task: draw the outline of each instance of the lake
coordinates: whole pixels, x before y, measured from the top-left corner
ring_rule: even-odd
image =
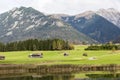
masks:
[[[32,65],[0,65],[0,80],[120,80],[120,70],[119,65],[112,65],[114,64],[110,65],[48,65],[50,66],[44,65],[34,65],[30,64]]]

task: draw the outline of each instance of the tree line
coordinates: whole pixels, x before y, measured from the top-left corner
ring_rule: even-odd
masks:
[[[108,43],[100,45],[92,45],[88,46],[85,50],[120,50],[120,45],[117,45],[110,42],[111,43]]]
[[[4,51],[2,52],[9,51],[24,51],[29,50],[33,51],[40,50],[70,50],[74,49],[73,45],[69,44],[68,41],[66,41],[59,39],[49,39],[45,40],[31,39],[27,39],[29,40],[15,42],[5,43],[7,44],[3,43],[0,43],[0,51]]]

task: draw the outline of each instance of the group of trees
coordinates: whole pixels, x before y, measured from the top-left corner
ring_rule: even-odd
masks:
[[[106,43],[108,44],[96,45],[92,45],[88,46],[85,50],[120,50],[120,45],[116,45],[111,43]]]
[[[28,40],[15,42],[8,43],[4,44],[5,43],[0,43],[0,51],[22,51],[29,50],[33,51],[38,50],[70,50],[75,48],[67,42],[69,41],[65,41],[60,39],[56,39],[50,40],[51,39],[45,40],[31,39]]]

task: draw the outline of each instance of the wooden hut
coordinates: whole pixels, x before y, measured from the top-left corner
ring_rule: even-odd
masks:
[[[5,60],[5,56],[0,56],[0,60]]]

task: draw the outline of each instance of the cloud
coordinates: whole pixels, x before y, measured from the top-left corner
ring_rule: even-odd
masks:
[[[28,0],[1,0],[0,3],[0,13],[2,13],[11,9],[15,7],[25,6],[26,4],[26,6],[30,4],[29,3]]]
[[[40,1],[42,0],[37,1],[39,0],[34,0],[33,5],[31,6],[35,6],[33,7],[43,12],[51,14],[52,13],[58,13],[73,14],[77,14],[81,12],[83,12],[89,10],[97,10],[101,8],[106,8],[104,9],[110,8],[114,8],[120,10],[120,0],[103,0],[105,1],[101,0],[48,0]]]
[[[101,0],[28,0],[30,1],[26,0],[0,0],[0,10],[3,11],[1,12],[6,11],[14,7],[24,6],[28,7],[29,6],[34,8],[42,12],[50,14],[57,13],[73,14],[77,14],[88,10],[97,10],[101,8],[106,8],[104,9],[110,8],[114,8],[120,10],[120,0],[103,0],[105,1]]]

